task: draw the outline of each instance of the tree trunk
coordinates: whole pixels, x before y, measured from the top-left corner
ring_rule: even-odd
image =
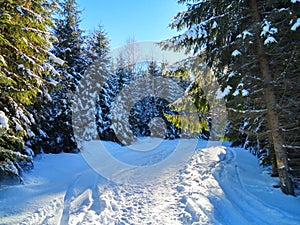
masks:
[[[294,190],[293,183],[290,177],[289,173],[289,169],[286,150],[283,147],[284,142],[280,131],[280,127],[279,118],[275,93],[272,76],[270,69],[268,57],[266,54],[266,50],[262,38],[257,33],[257,48],[258,58],[260,69],[261,74],[264,84],[263,91],[264,89],[264,98],[266,102],[267,110],[267,115],[268,125],[272,135],[272,140],[274,147],[280,182],[281,190],[286,194],[294,195]],[[259,23],[261,19],[260,20],[259,8],[258,10],[257,0],[250,0],[251,5],[253,18],[255,23]]]

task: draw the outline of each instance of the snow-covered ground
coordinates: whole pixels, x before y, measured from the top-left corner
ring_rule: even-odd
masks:
[[[158,224],[164,225],[189,224],[226,224],[230,225],[257,224],[276,224],[295,225],[300,223],[300,198],[283,195],[279,190],[272,187],[278,180],[269,176],[267,170],[260,167],[256,158],[243,149],[218,146],[204,147],[207,143],[199,141],[197,149],[185,166],[179,167],[177,172],[171,173],[162,173],[158,183],[152,182],[141,185],[134,185],[118,184],[108,180],[94,171],[86,162],[85,158],[80,154],[39,155],[35,160],[35,168],[24,176],[24,185],[1,187],[0,192],[0,224],[20,224],[24,225],[35,224],[89,224],[93,225]],[[129,154],[125,147],[121,147],[116,144],[107,142],[105,146],[112,153],[118,155],[120,161],[124,161],[128,164],[134,162],[139,166],[143,166],[168,156],[178,144],[178,140],[160,142],[157,149],[149,154],[140,155],[135,153]]]

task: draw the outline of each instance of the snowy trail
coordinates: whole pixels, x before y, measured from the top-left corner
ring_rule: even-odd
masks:
[[[208,194],[215,195],[221,192],[220,188],[213,177],[213,171],[215,168],[215,161],[210,162],[209,155],[203,151],[192,159],[190,164],[176,175],[159,184],[139,187],[120,185],[101,181],[100,177],[94,174],[88,174],[82,175],[71,185],[66,194],[63,216],[62,215],[61,224],[142,224],[191,224],[195,222],[202,224],[211,224],[210,221],[213,220],[213,206],[207,198]],[[208,149],[208,151],[217,151],[222,152],[224,148],[220,148]],[[97,207],[94,206],[97,202]]]
[[[80,155],[61,154],[57,155],[44,155],[42,159],[36,162],[36,169],[25,176],[25,185],[4,188],[0,189],[0,224],[45,225],[43,224],[76,225],[82,224],[89,225],[117,225],[170,224],[174,225],[185,224],[220,224],[224,225],[271,224],[279,224],[294,225],[299,224],[300,198],[282,195],[279,190],[271,188],[275,178],[270,177],[262,169],[258,167],[256,159],[245,150],[227,148],[223,146],[216,146],[197,150],[185,167],[172,176],[159,180],[165,180],[156,184],[137,186],[128,186],[111,182],[96,173],[88,166]],[[55,168],[54,165],[63,165]]]

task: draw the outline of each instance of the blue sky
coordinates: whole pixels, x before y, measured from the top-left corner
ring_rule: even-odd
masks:
[[[118,47],[124,44],[128,38],[134,36],[137,41],[157,41],[169,38],[176,34],[176,32],[170,29],[168,25],[173,17],[180,11],[182,11],[185,7],[181,5],[178,5],[176,0],[77,0],[79,8],[83,10],[81,17],[82,17],[81,28],[87,31],[91,31],[100,24],[103,26],[111,41],[111,47],[114,48]]]

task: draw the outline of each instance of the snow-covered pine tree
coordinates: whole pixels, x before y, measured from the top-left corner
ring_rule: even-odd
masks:
[[[89,64],[95,62],[95,60],[101,59],[111,60],[108,55],[109,55],[110,49],[110,41],[107,34],[102,25],[98,25],[98,26],[86,39],[87,57]]]
[[[135,136],[155,136],[172,139],[180,137],[180,129],[176,128],[173,124],[166,119],[165,114],[174,115],[176,113],[172,111],[169,105],[171,103],[161,97],[156,96],[156,92],[151,95],[150,95],[142,99],[135,103],[129,114],[129,121],[132,131]],[[149,82],[150,84],[149,88],[155,89],[159,90],[165,88],[159,86],[151,87],[151,83],[155,77],[162,77],[162,70],[156,61],[152,59],[148,64],[147,71],[144,72],[145,82]],[[161,127],[157,124],[151,128],[151,121],[155,123],[155,118],[160,118],[162,123],[164,123],[164,127]],[[140,88],[144,89],[144,85]]]
[[[97,135],[97,130],[103,140],[107,138],[103,138],[104,132],[107,132],[109,120],[109,104],[111,104],[110,100],[117,90],[118,84],[114,82],[112,69],[111,66],[111,58],[109,57],[110,47],[109,48],[110,43],[107,35],[102,26],[100,26],[92,32],[86,40],[86,47],[87,61],[89,65],[83,77],[80,81],[76,91],[76,96],[75,103],[73,106],[73,113],[74,131],[79,141],[83,141],[95,139]]]
[[[75,0],[67,0],[60,3],[60,9],[58,12],[58,18],[55,19],[55,25],[54,33],[57,40],[54,44],[53,53],[58,57],[62,59],[66,62],[65,66],[58,68],[59,71],[68,84],[70,88],[74,89],[77,83],[81,78],[86,68],[86,62],[85,55],[83,55],[83,45],[84,41],[83,32],[79,27],[80,21],[80,15],[81,11],[78,10],[78,6]]]
[[[116,98],[124,86],[130,83],[132,80],[131,72],[123,68],[118,68],[108,79],[101,88],[99,94],[98,101],[96,107],[96,113],[97,129],[99,136],[102,140],[107,140],[112,141],[119,142],[112,127],[112,112],[111,110],[116,99]]]
[[[52,53],[57,57],[64,60],[64,64],[54,66],[60,75],[56,89],[51,93],[51,101],[44,105],[42,111],[43,111],[41,123],[41,129],[45,132],[45,136],[41,138],[42,141],[40,150],[47,152],[58,153],[63,151],[66,152],[76,152],[77,148],[72,129],[72,114],[71,107],[73,95],[79,81],[82,77],[87,66],[87,60],[85,60],[83,31],[79,28],[80,18],[80,11],[75,0],[69,0],[65,1],[61,1],[55,22],[54,34],[56,38],[56,42],[53,44]]]
[[[0,182],[7,177],[13,177],[10,179],[21,181],[20,175],[23,167],[32,164],[31,158],[34,154],[29,148],[25,146],[25,140],[36,135],[33,131],[37,131],[34,118],[34,113],[29,106],[35,102],[38,96],[46,96],[49,77],[54,76],[56,73],[52,66],[48,63],[49,58],[55,59],[49,52],[53,38],[49,28],[53,25],[51,20],[53,10],[56,5],[55,1],[41,0],[37,0],[25,1],[18,0],[14,1],[1,1],[0,6],[0,109]]]
[[[264,121],[267,131],[271,134],[268,140],[273,146],[275,156],[280,179],[280,185],[283,192],[289,194],[294,194],[293,185],[287,158],[286,140],[282,134],[282,125],[284,121],[280,119],[283,112],[280,107],[281,99],[287,95],[283,92],[288,89],[277,81],[284,81],[299,87],[299,82],[294,79],[297,70],[293,65],[299,63],[299,37],[296,32],[299,26],[299,1],[295,0],[289,1],[284,0],[280,1],[206,1],[196,2],[188,0],[180,0],[179,3],[186,3],[187,10],[178,14],[170,26],[178,30],[187,29],[184,33],[167,41],[167,46],[183,47],[188,51],[192,50],[196,54],[204,58],[207,63],[214,71],[223,87],[228,93],[227,97],[228,101],[238,96],[241,100],[234,110],[242,112],[246,116],[262,112],[259,116],[255,116],[258,126]],[[287,99],[300,103],[295,94],[291,94]],[[256,133],[261,133],[261,129],[257,129]],[[252,95],[257,97],[250,101]],[[290,41],[295,44],[291,48]],[[282,91],[277,92],[281,86]],[[286,69],[290,72],[287,76]]]

